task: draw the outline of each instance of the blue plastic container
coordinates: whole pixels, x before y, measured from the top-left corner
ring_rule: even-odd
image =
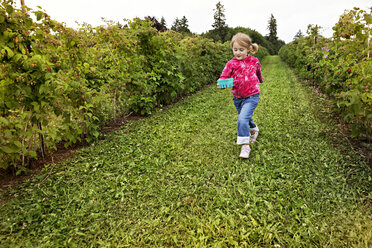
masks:
[[[226,79],[221,79],[217,80],[219,87],[219,88],[223,89],[225,88],[229,88],[233,87],[233,78],[230,78]]]

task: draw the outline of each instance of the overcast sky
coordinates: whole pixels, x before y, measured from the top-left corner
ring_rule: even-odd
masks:
[[[184,15],[188,20],[189,28],[192,32],[200,34],[211,29],[214,21],[213,14],[218,0],[25,0],[25,4],[36,10],[36,6],[40,6],[54,19],[60,22],[65,22],[68,27],[77,28],[76,21],[80,23],[86,22],[94,26],[102,25],[101,17],[103,17],[109,20],[118,21],[124,24],[123,19],[131,19],[136,17],[155,16],[159,21],[163,16],[169,29],[176,18],[181,19]],[[307,29],[308,24],[317,24],[323,27],[322,34],[326,37],[331,37],[333,32],[332,28],[346,9],[351,9],[356,6],[368,11],[372,4],[372,0],[258,0],[220,0],[225,9],[226,24],[230,27],[235,27],[240,26],[255,29],[263,35],[268,35],[267,25],[272,13],[277,21],[277,31],[278,37],[287,43],[293,40],[296,33],[301,30],[304,35]],[[19,6],[19,0],[16,0]]]

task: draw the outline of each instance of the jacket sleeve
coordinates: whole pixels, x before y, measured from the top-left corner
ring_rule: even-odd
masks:
[[[260,83],[263,83],[264,81],[263,76],[262,78],[261,66],[259,62],[257,62],[256,67],[256,74],[258,78]]]
[[[232,77],[233,68],[231,63],[229,62],[228,62],[223,70],[221,74],[220,79],[227,79]]]

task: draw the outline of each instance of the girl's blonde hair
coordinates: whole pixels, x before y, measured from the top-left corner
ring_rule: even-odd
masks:
[[[235,42],[251,51],[253,54],[257,52],[258,50],[258,45],[255,43],[252,44],[252,40],[251,39],[247,34],[241,33],[237,33],[237,34],[233,36],[230,44],[231,48],[232,48]]]

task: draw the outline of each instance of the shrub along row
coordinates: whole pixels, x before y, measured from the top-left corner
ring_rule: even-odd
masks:
[[[90,141],[99,135],[99,126],[123,115],[133,112],[145,115],[150,113],[161,104],[168,104],[180,97],[195,92],[204,85],[216,81],[225,63],[231,56],[231,51],[227,44],[216,43],[198,36],[186,38],[175,32],[160,33],[151,27],[151,23],[139,19],[125,20],[125,25],[111,22],[107,22],[105,26],[95,27],[84,25],[75,30],[53,20],[41,9],[34,11],[27,8],[25,12],[14,7],[10,1],[2,1],[0,12],[0,112],[0,168],[6,168],[10,166],[24,168],[29,159],[44,155],[46,150],[56,148],[56,144],[63,141],[66,146],[83,139]],[[29,12],[36,16],[31,19]]]
[[[52,20],[42,9],[32,10],[26,7],[25,11],[15,8],[12,1],[2,1],[0,12],[0,168],[16,167],[20,173],[25,168],[30,159],[45,155],[46,151],[56,148],[56,144],[63,142],[67,146],[82,140],[90,141],[99,136],[100,126],[129,113],[148,115],[159,105],[172,103],[180,97],[191,94],[205,85],[217,80],[227,60],[231,58],[232,54],[228,44],[215,43],[199,36],[187,37],[172,31],[162,33],[151,27],[151,23],[137,18],[133,20],[125,20],[125,25],[108,21],[104,26],[94,27],[84,24],[77,30],[68,28],[63,24]],[[261,58],[269,53],[263,47],[257,56]]]
[[[351,123],[354,136],[361,135],[371,136],[372,126],[372,93],[371,89],[372,77],[372,39],[371,41],[372,30],[370,26],[372,23],[372,18],[371,14],[357,8],[343,14],[333,28],[334,33],[332,38],[326,39],[318,36],[319,26],[309,25],[308,32],[309,36],[298,39],[282,47],[279,54],[290,66],[296,68],[302,77],[311,80],[333,99],[335,109],[342,114],[346,122]]]

